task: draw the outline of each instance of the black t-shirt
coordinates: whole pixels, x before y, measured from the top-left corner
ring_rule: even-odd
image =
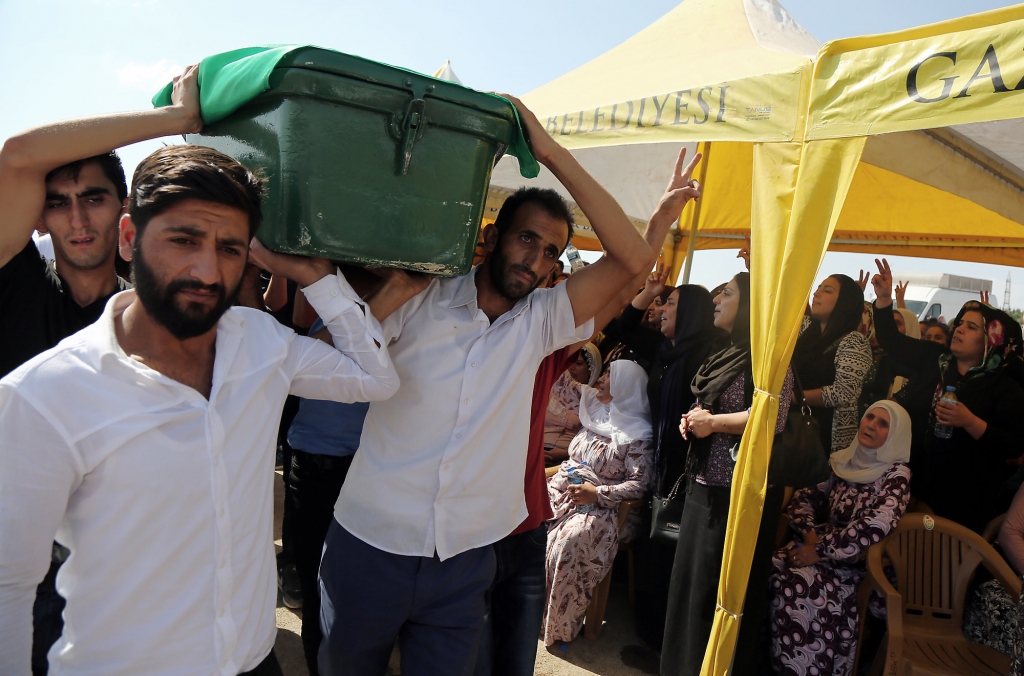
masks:
[[[41,257],[34,243],[31,239],[23,250],[0,269],[0,353],[0,377],[4,376],[36,355],[57,345],[60,341],[84,328],[98,319],[112,294],[100,298],[84,308],[76,303],[66,283],[57,273],[52,263]],[[118,278],[118,291],[131,287]]]

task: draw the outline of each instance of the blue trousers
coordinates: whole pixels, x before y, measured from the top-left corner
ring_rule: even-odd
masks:
[[[384,552],[353,536],[334,520],[328,531],[320,571],[322,641],[319,654],[320,673],[324,676],[383,676],[396,639],[400,645],[402,676],[468,676],[473,671],[485,612],[485,594],[494,579],[495,557],[492,546],[469,550],[441,562],[437,557],[403,556]]]
[[[538,640],[540,635],[546,596],[546,572],[545,561],[547,526],[542,525],[535,529],[506,537],[494,544],[498,568],[488,596],[489,605],[474,676],[530,676],[534,674]]]

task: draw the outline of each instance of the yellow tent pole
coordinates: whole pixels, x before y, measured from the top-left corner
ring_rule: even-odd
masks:
[[[692,211],[688,244],[687,253],[685,260],[682,278],[682,284],[688,284],[689,282],[695,248],[697,233],[701,210],[701,201],[697,200]],[[705,182],[710,155],[711,142],[706,141],[699,145],[703,147],[699,150],[703,155],[700,165],[699,183],[702,189],[706,187]]]

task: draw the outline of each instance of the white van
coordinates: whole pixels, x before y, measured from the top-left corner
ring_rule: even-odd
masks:
[[[953,319],[968,300],[980,301],[980,291],[992,291],[992,281],[940,273],[893,273],[894,282],[909,282],[905,297],[906,307],[916,314],[920,320],[943,317],[947,322]]]

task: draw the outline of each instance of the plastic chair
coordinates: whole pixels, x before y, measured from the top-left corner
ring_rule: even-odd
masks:
[[[987,542],[991,544],[995,544],[998,538],[999,533],[1003,523],[1005,521],[1007,514],[1003,513],[990,520],[986,525],[981,534],[982,538]]]
[[[984,565],[1014,599],[1019,598],[1022,584],[1009,566],[981,536],[956,523],[939,517],[914,512],[905,514],[895,530],[881,542],[870,547],[867,554],[867,574],[858,592],[858,637],[862,636],[869,597],[875,589],[881,592],[885,603],[887,632],[871,670],[871,675],[902,676],[930,675],[1003,676],[1009,672],[1010,658],[987,646],[969,643],[963,635],[962,621],[968,588],[979,565]],[[886,562],[894,569],[900,591],[894,588],[885,575]],[[858,640],[853,673],[857,673],[861,644]]]

